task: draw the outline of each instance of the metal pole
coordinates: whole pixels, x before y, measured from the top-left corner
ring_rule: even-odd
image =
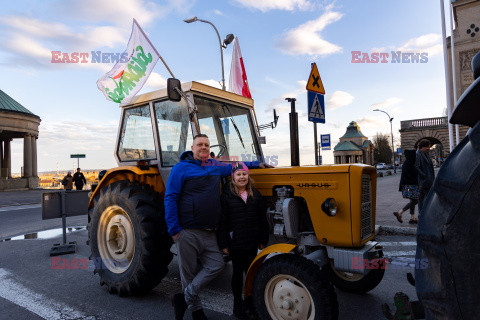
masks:
[[[393,136],[393,125],[392,127],[393,118],[390,118],[391,130],[392,149],[392,156],[393,162],[394,172],[396,175],[396,171],[395,156],[394,139]]]
[[[319,150],[317,140],[317,124],[318,123],[314,122],[314,136],[315,154],[315,164],[318,165],[319,165],[319,157],[318,159]]]
[[[290,127],[291,161],[291,166],[300,166],[299,151],[299,147],[298,124],[298,115],[295,110],[295,104],[296,98],[286,98],[286,100],[291,103],[290,123]]]
[[[62,191],[61,193],[60,191],[61,199],[61,205],[62,223],[63,239],[63,243],[64,245],[67,243],[66,238],[66,212],[65,201],[66,191]]]
[[[451,52],[452,74],[453,91],[454,99],[454,103],[458,102],[457,101],[456,77],[455,58],[454,50],[455,46],[454,46],[453,25],[453,18],[452,9],[453,9],[449,3],[450,20],[451,40],[450,38],[451,48]],[[456,124],[455,127],[455,137],[456,135],[455,145],[458,145],[460,141],[459,128],[458,124]]]
[[[219,42],[221,57],[222,76],[222,90],[225,91],[226,91],[225,81],[224,74],[224,67],[223,56],[223,52],[221,40],[219,33],[217,29],[214,25],[214,24],[206,20],[198,19],[198,21],[199,21],[210,24],[214,29],[217,35]]]
[[[450,80],[451,82],[448,71],[448,64],[447,49],[446,38],[445,23],[444,0],[440,0],[441,9],[442,27],[443,48],[444,50],[444,66],[445,70],[446,88],[447,106],[448,120],[450,120],[452,112],[451,103],[450,89],[451,85]],[[448,121],[449,141],[449,152],[453,151],[454,143],[453,132],[453,128],[452,124]]]

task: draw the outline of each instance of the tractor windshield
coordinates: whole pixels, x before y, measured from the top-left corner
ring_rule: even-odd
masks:
[[[252,161],[252,158],[257,156],[257,150],[254,143],[254,132],[249,110],[225,103],[194,95],[194,102],[198,109],[197,115],[201,133],[208,134],[211,146],[211,152],[221,161]],[[184,151],[188,151],[193,143],[193,139],[189,119],[187,106],[185,102],[174,102],[166,100],[153,103],[159,132],[162,167],[170,167],[179,162],[179,158]]]

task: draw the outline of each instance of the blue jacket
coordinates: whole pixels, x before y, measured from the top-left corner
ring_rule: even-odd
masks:
[[[204,162],[194,159],[192,151],[187,151],[182,154],[180,158],[180,162],[173,167],[169,176],[164,200],[165,208],[165,217],[168,231],[172,236],[178,233],[183,229],[216,229],[219,225],[221,214],[220,189],[221,178],[231,175],[233,165],[220,162],[214,159],[209,159]],[[250,168],[258,168],[259,162],[244,162]]]

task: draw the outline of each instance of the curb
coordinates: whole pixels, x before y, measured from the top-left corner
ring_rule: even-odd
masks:
[[[375,233],[378,234],[381,232],[384,232],[389,234],[400,235],[416,235],[417,228],[403,227],[385,226],[377,225],[375,227]]]
[[[33,202],[31,203],[18,203],[10,204],[0,205],[0,208],[4,207],[8,207],[19,206],[28,205],[41,204],[41,202]]]

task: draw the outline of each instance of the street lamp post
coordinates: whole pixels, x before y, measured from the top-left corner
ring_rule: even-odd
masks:
[[[393,117],[389,117],[391,116],[386,112],[382,110],[378,109],[374,109],[373,111],[379,111],[385,113],[388,117],[390,122],[391,128],[391,132],[392,150],[392,158],[394,170],[394,173],[396,173],[395,155],[394,143],[393,134],[393,127],[392,125]]]
[[[228,44],[232,42],[234,38],[233,34],[229,34],[224,40],[222,45],[221,39],[218,31],[214,24],[209,21],[200,19],[199,20],[196,16],[188,19],[185,19],[184,22],[188,23],[192,23],[198,21],[210,24],[214,29],[217,35],[219,42],[221,57],[222,78],[222,91],[226,91],[224,72],[223,52],[223,48],[226,48]]]

